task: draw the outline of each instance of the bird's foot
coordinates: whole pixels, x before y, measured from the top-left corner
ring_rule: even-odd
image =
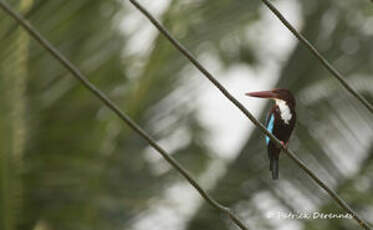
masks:
[[[282,146],[284,150],[287,150],[287,144],[289,143],[285,143],[282,141],[280,141]]]

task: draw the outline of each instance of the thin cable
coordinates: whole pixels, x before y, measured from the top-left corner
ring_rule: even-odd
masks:
[[[373,105],[371,104],[360,94],[347,83],[341,73],[332,66],[308,40],[293,27],[279,11],[274,5],[267,0],[262,0],[265,5],[270,9],[287,28],[291,31],[293,35],[295,35],[297,39],[307,47],[311,52],[334,77],[336,79],[341,83],[344,88],[354,96],[373,114]]]
[[[249,230],[243,223],[229,208],[222,205],[213,199],[196,181],[186,169],[171,156],[150,136],[128,116],[102,92],[91,83],[80,71],[77,67],[76,67],[66,58],[51,44],[34,28],[17,13],[12,10],[4,1],[0,1],[0,7],[8,14],[12,17],[36,40],[53,56],[65,67],[71,72],[74,77],[78,80],[90,91],[96,96],[110,109],[116,114],[129,126],[142,137],[155,149],[160,153],[165,160],[169,163],[181,174],[185,177],[188,181],[208,203],[217,209],[226,214],[231,218],[233,222],[243,230]]]
[[[179,42],[174,38],[160,22],[156,19],[141,5],[135,0],[129,0],[138,10],[142,12],[159,31],[191,62],[195,65],[195,67],[203,73],[206,78],[207,78],[236,106],[258,127],[273,141],[277,144],[277,146],[282,148],[287,155],[292,159],[321,187],[347,212],[351,214],[361,227],[367,230],[370,230],[370,228],[366,222],[340,197],[337,193],[328,186],[310,169],[296,156],[294,152],[288,149],[283,147],[280,141],[261,124],[240,102],[232,96],[224,86],[220,84],[216,78],[204,68],[196,58]]]

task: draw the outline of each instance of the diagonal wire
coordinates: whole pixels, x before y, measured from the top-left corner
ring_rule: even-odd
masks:
[[[249,230],[238,217],[229,208],[222,205],[216,201],[201,187],[187,170],[170,155],[150,136],[137,124],[115,104],[101,91],[92,84],[80,71],[77,67],[76,67],[65,57],[51,44],[32,26],[21,16],[10,8],[4,1],[0,1],[0,6],[5,12],[16,20],[18,24],[22,26],[28,33],[66,68],[78,80],[91,92],[97,97],[122,120],[143,138],[155,149],[160,153],[165,160],[169,163],[181,174],[185,177],[188,181],[208,203],[218,210],[224,213],[242,230]]]
[[[335,79],[339,81],[346,90],[354,96],[372,113],[373,113],[373,105],[371,104],[360,94],[347,83],[341,73],[330,64],[326,59],[306,38],[293,27],[279,11],[274,5],[267,0],[262,0],[262,1],[277,17],[299,41],[305,45],[310,51],[321,63],[332,75]]]
[[[188,60],[194,64],[197,69],[201,71],[204,75],[209,80],[236,106],[258,127],[279,147],[281,147],[288,156],[293,160],[321,187],[347,212],[353,216],[353,217],[361,227],[367,230],[371,229],[368,225],[339,195],[331,188],[327,185],[310,169],[298,158],[294,152],[288,149],[283,147],[280,141],[271,133],[236,99],[232,96],[224,86],[210,73],[200,63],[183,45],[174,38],[160,22],[156,19],[141,5],[135,0],[129,0],[137,9],[143,13],[158,30],[180,51]]]

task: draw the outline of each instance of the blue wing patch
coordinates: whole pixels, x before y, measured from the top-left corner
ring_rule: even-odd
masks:
[[[270,119],[267,125],[267,127],[266,127],[269,132],[273,133],[274,121],[274,115],[273,113],[270,117]],[[269,144],[270,140],[270,139],[267,135],[265,138],[267,146]]]

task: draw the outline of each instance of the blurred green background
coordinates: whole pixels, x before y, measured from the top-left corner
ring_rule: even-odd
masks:
[[[229,219],[206,204],[178,173],[169,166],[137,135],[124,124],[78,82],[53,58],[7,15],[0,11],[0,230],[29,229],[41,230],[150,229],[236,229]],[[18,11],[100,88],[162,145],[208,189],[212,196],[238,213],[250,229],[359,229],[358,225],[350,219],[314,220],[302,220],[268,217],[272,213],[310,213],[316,211],[326,213],[345,213],[335,202],[286,156],[281,157],[279,182],[273,182],[270,177],[263,135],[215,90],[167,40],[157,32],[141,14],[125,0],[52,0],[7,0],[9,4]],[[369,222],[373,223],[373,116],[338,84],[311,54],[289,34],[259,0],[237,0],[161,1],[139,0],[162,21],[167,28],[207,66],[230,90],[241,95],[247,91],[262,90],[277,86],[291,89],[297,98],[297,126],[290,145],[309,166]],[[362,95],[373,104],[373,4],[367,0],[320,0],[308,1],[282,0],[273,2],[331,62]],[[241,97],[263,122],[268,104],[250,107],[259,101]],[[224,147],[230,151],[219,150],[225,139],[240,139],[242,143],[231,141]],[[224,122],[226,129],[212,128],[210,119],[218,125]],[[238,133],[235,127],[248,127]],[[222,110],[219,104],[230,105]],[[209,90],[209,97],[203,93]]]

